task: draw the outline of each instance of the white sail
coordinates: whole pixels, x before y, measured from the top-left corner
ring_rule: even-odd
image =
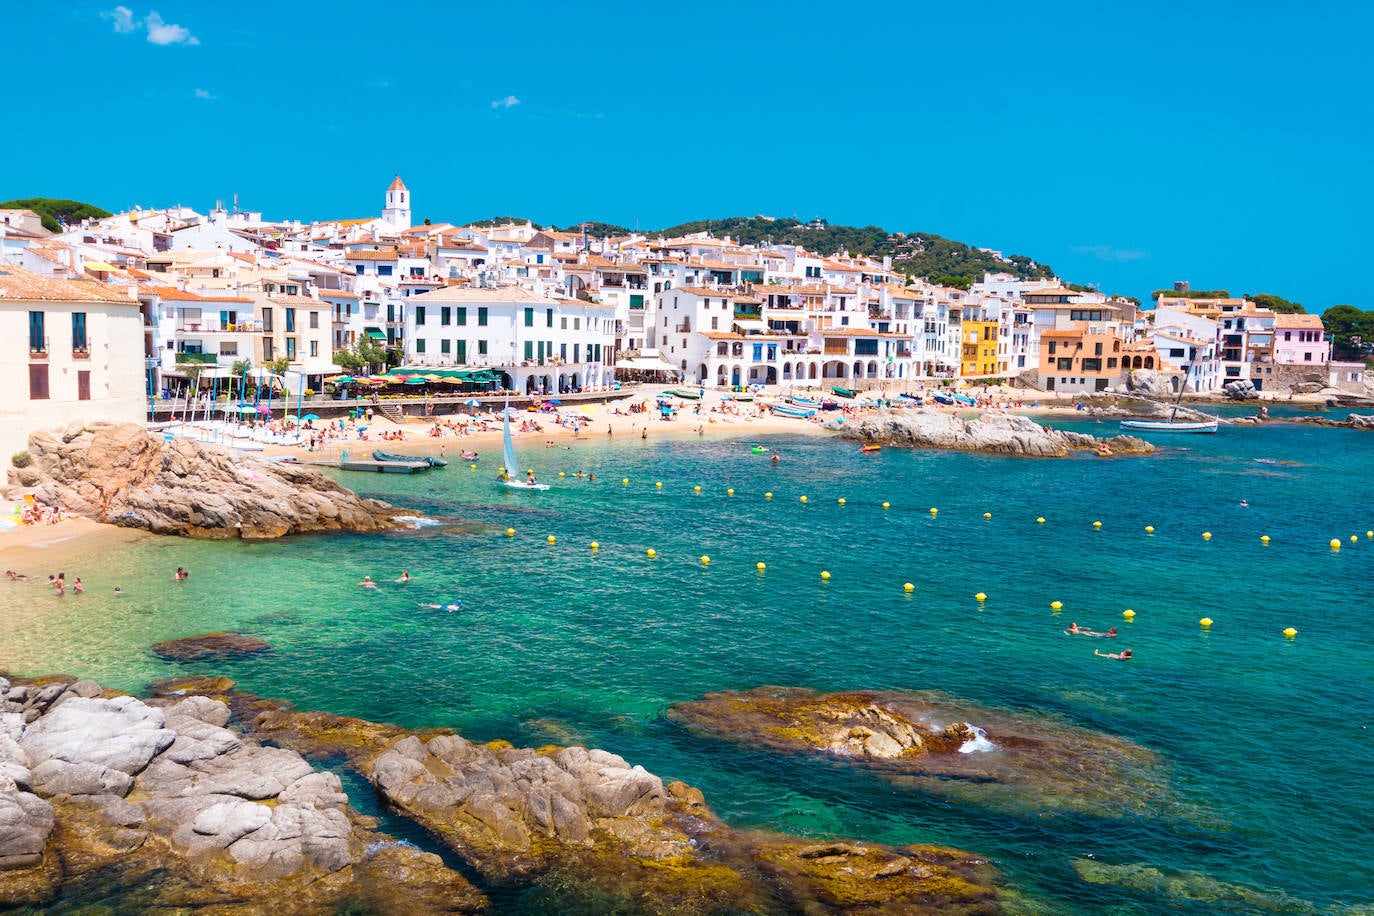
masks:
[[[515,455],[510,428],[510,416],[508,402],[506,407],[503,411],[503,440],[504,454],[503,458],[506,472],[512,479],[519,479],[520,472]]]

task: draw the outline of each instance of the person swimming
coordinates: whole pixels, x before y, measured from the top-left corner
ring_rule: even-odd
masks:
[[[365,575],[358,585],[365,588],[375,589],[377,586],[376,582],[369,576]]]
[[[1128,660],[1133,657],[1132,650],[1128,648],[1119,653],[1103,653],[1098,650],[1094,649],[1094,655],[1100,657],[1121,660]]]
[[[120,586],[114,586],[113,593],[115,597],[121,597],[125,594]]]
[[[399,583],[405,583],[411,581],[411,577],[412,578],[408,572],[403,570],[400,576],[396,581]]]
[[[420,608],[439,610],[445,610],[451,612],[462,610],[462,603],[460,599],[455,599],[452,603],[447,604],[429,603],[422,603],[418,605]]]

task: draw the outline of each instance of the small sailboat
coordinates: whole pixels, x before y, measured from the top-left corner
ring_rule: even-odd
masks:
[[[535,482],[531,473],[528,479],[519,479],[519,466],[515,455],[510,427],[510,411],[508,402],[502,412],[503,418],[503,432],[504,466],[500,477],[497,482],[502,486],[513,489],[524,490],[548,490],[549,486]]]
[[[1207,434],[1216,434],[1220,423],[1217,417],[1211,416],[1201,420],[1179,420],[1177,414],[1186,386],[1189,367],[1185,364],[1182,368],[1184,381],[1180,385],[1180,390],[1167,419],[1144,417],[1130,417],[1122,419],[1119,424],[1121,429],[1145,432],[1161,432]]]

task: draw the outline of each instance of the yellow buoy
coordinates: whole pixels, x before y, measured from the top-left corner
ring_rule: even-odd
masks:
[[[476,470],[478,466],[474,463],[469,465],[471,470]]]
[[[773,496],[772,492],[766,492],[765,495],[765,499],[770,500],[774,497]]]
[[[1370,530],[1366,532],[1366,538],[1374,538],[1374,530]]]
[[[1092,525],[1095,529],[1099,529],[1103,526],[1101,521],[1093,521]]]
[[[727,491],[727,496],[734,496],[736,491],[732,488],[728,488]]]
[[[556,537],[550,534],[547,538],[547,542],[550,544],[556,544]]]
[[[1333,538],[1329,543],[1329,545],[1332,550],[1339,551],[1341,548],[1341,540]]]
[[[702,555],[700,558],[701,565],[709,565],[710,561],[710,557],[706,555]]]
[[[756,565],[756,569],[760,572],[766,571],[766,564],[763,562],[757,562]]]
[[[905,592],[912,592],[915,588],[914,584],[910,582],[906,582],[903,586]]]
[[[830,580],[830,572],[823,570],[820,574],[820,578],[823,580]]]
[[[1145,532],[1152,535],[1155,530],[1154,526],[1145,526]]]
[[[799,497],[800,501],[800,502],[805,503],[808,501],[808,497],[804,495],[803,495]]]
[[[1212,536],[1211,532],[1203,532],[1201,537],[1205,540],[1211,540]]]
[[[1135,612],[1131,609],[1125,609],[1122,614],[1123,617],[1128,620],[1132,620],[1135,616]]]
[[[890,507],[890,503],[886,501],[882,503],[882,508],[885,509],[889,509]]]
[[[938,514],[938,508],[932,507],[929,511],[930,515],[934,516]]]
[[[846,505],[846,499],[842,497],[837,500],[838,505],[842,506]]]
[[[1262,543],[1266,545],[1270,543],[1270,536],[1266,535],[1262,535],[1260,539]]]
[[[1051,608],[1055,610],[1060,610],[1063,606],[1062,602],[1056,600],[1050,603]]]
[[[987,598],[987,594],[980,592],[975,595],[975,599],[979,602],[984,602]]]
[[[629,482],[628,478],[622,478],[622,484],[627,486]]]
[[[1356,535],[1352,535],[1350,539],[1351,542],[1354,543],[1358,541],[1358,536]]]
[[[557,474],[559,478],[563,478],[566,476],[565,472],[561,471]]]
[[[508,537],[512,537],[516,534],[515,529],[511,528],[506,528],[506,534]]]
[[[589,546],[592,551],[596,551],[599,550],[599,543],[596,541],[592,541]]]
[[[1289,627],[1282,631],[1284,636],[1290,639],[1295,637],[1298,631],[1295,628]]]
[[[1200,625],[1205,628],[1209,627],[1213,624],[1213,620],[1208,617],[1204,617],[1199,620]]]
[[[656,558],[656,550],[652,548],[646,549],[646,554],[648,558]]]
[[[1046,521],[1044,517],[1037,517],[1036,521],[1038,525],[1039,524],[1045,524]]]
[[[700,493],[702,488],[698,485],[693,487],[693,492],[696,493]]]
[[[663,485],[661,481],[659,481],[655,483],[656,488],[660,489],[664,486]]]
[[[982,515],[985,520],[989,520],[992,518],[992,514],[990,512],[986,512]]]

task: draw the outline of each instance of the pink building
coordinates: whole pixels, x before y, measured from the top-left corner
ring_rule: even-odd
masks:
[[[1274,318],[1273,361],[1280,364],[1323,364],[1330,360],[1331,343],[1325,336],[1320,316],[1312,314],[1279,314]]]

